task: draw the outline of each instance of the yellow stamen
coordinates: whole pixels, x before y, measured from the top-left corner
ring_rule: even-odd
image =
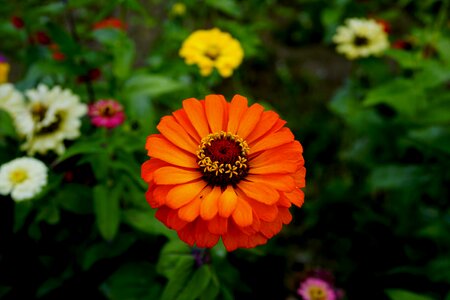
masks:
[[[19,169],[15,170],[10,174],[10,179],[14,184],[18,184],[23,182],[24,181],[28,178],[28,174],[25,170]]]

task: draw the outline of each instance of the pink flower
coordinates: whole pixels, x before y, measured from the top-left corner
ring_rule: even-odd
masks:
[[[303,281],[297,291],[298,294],[305,300],[337,300],[336,293],[332,286],[328,282],[318,278],[314,278],[310,277]]]
[[[111,99],[102,99],[93,104],[90,105],[88,115],[90,116],[92,124],[98,127],[114,128],[123,123],[125,119],[125,114],[124,114],[122,105],[116,101]]]

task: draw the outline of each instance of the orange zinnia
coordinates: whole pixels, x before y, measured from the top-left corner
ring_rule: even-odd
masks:
[[[249,107],[245,97],[236,94],[229,104],[222,95],[208,95],[205,100],[189,99],[183,101],[183,108],[174,112],[171,116],[163,117],[157,127],[160,133],[151,135],[147,138],[146,147],[151,158],[142,164],[142,177],[149,185],[146,198],[151,207],[157,209],[156,218],[168,227],[177,231],[180,239],[192,246],[212,248],[221,238],[227,250],[232,251],[239,247],[250,248],[264,243],[280,231],[283,224],[288,224],[292,218],[288,208],[293,204],[299,207],[303,204],[305,194],[299,189],[305,186],[305,170],[301,144],[294,140],[294,136],[275,112],[266,110],[257,103]]]

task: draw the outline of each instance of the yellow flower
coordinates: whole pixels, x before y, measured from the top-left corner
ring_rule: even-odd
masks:
[[[9,71],[10,69],[10,65],[8,63],[4,62],[0,62],[0,84],[3,83],[7,82],[8,78]]]
[[[179,52],[180,56],[184,58],[187,64],[197,64],[200,70],[201,76],[207,76],[211,74],[214,68],[216,68],[222,77],[228,77],[232,75],[234,69],[236,69],[241,63],[244,57],[244,53],[239,41],[233,38],[229,33],[223,32],[216,28],[208,30],[198,30],[192,33],[184,42]]]
[[[368,19],[351,18],[346,20],[345,25],[337,28],[337,31],[332,40],[337,44],[337,52],[344,54],[349,59],[355,59],[361,57],[367,57],[371,55],[381,55],[384,50],[388,48],[389,44],[386,32],[384,30],[383,26],[374,20]]]
[[[186,5],[184,3],[178,2],[174,4],[173,5],[171,9],[171,15],[176,16],[181,16],[185,14],[186,12]]]

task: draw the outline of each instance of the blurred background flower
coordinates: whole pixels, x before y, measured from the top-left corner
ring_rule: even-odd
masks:
[[[110,99],[102,99],[90,105],[89,108],[88,115],[90,116],[92,124],[98,127],[105,127],[110,129],[118,126],[124,122],[125,116],[122,105],[118,102],[114,100]]]
[[[228,77],[232,75],[234,69],[240,65],[244,56],[243,50],[238,40],[234,39],[229,33],[223,32],[216,28],[208,30],[198,30],[194,32],[184,41],[179,53],[185,60],[187,64],[196,64],[199,68],[202,76],[207,76],[211,74],[214,68],[216,69],[222,77]]]
[[[30,199],[37,195],[47,183],[47,168],[44,163],[36,159],[28,157],[21,157],[13,160],[0,166],[0,194],[5,195],[11,195],[11,198],[16,201],[21,201]]]

